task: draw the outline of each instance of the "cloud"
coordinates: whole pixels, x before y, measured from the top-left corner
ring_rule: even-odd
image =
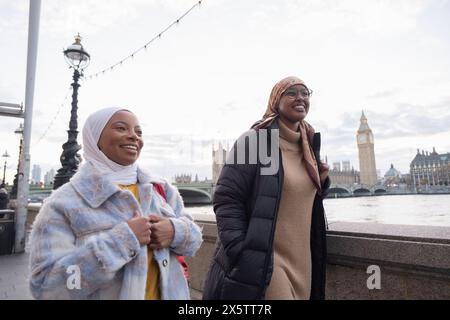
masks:
[[[29,1],[2,1],[0,4],[0,31],[3,35],[4,33],[13,31],[19,33],[24,34],[28,32],[28,30],[25,26],[27,25],[28,19],[28,13]]]
[[[46,143],[54,144],[58,144],[61,145],[67,141],[68,137],[67,133],[64,131],[50,131],[52,132],[48,132],[42,140],[45,140]],[[81,143],[81,135],[79,134],[77,139],[79,144]],[[42,136],[36,136],[36,139],[38,139]],[[37,147],[37,141],[33,141]]]
[[[383,139],[389,139],[395,137],[401,137],[425,135],[432,135],[449,130],[450,118],[450,98],[447,98],[442,101],[434,104],[426,105],[419,105],[408,103],[398,103],[393,111],[388,113],[384,112],[374,113],[373,117],[371,120],[371,126],[377,128],[377,137]]]
[[[204,180],[205,177],[210,179],[212,175],[212,165],[202,165],[185,163],[165,162],[161,162],[149,163],[142,159],[139,164],[154,174],[164,177],[170,180],[176,175],[181,174],[191,174],[194,180],[197,173],[200,181]]]
[[[370,126],[376,139],[388,139],[424,135],[432,135],[450,130],[450,97],[446,97],[439,101],[433,104],[425,105],[400,102],[395,104],[394,108],[390,110],[383,109],[382,111],[364,110]],[[351,112],[343,112],[337,120],[338,125],[325,131],[327,139],[332,145],[347,144],[356,139],[356,132],[359,128],[361,113]]]
[[[8,117],[0,116],[0,134],[7,136],[14,136],[14,131],[18,128],[20,123],[23,122],[23,119],[19,118],[12,117]]]
[[[162,162],[166,165],[174,165],[175,167],[179,165],[211,165],[211,148],[213,141],[199,136],[190,136],[178,134],[160,134],[154,135],[144,136],[144,146],[141,157],[154,164],[158,164],[158,162]]]
[[[423,0],[399,0],[395,1],[381,0],[360,1],[356,0],[343,0],[339,1],[329,0],[320,1],[312,0],[294,1],[282,0],[273,6],[273,2],[260,4],[255,12],[250,15],[249,23],[254,26],[266,26],[268,30],[281,34],[300,34],[304,37],[309,38],[341,32],[350,32],[356,34],[391,35],[402,34],[416,27],[418,17],[429,4]],[[270,22],[278,16],[286,17],[283,24],[275,24]]]
[[[78,30],[82,28],[83,32],[92,36],[110,26],[132,20],[137,16],[144,5],[153,6],[155,1],[130,0],[125,3],[118,0],[97,0],[81,1],[68,0],[64,1],[48,1],[44,2],[41,9],[42,20],[42,31],[65,35],[73,33],[73,29]]]
[[[397,93],[398,94],[400,90],[398,89],[388,89],[390,90],[386,90],[375,92],[366,96],[366,99],[375,99],[373,100],[382,99],[386,99],[394,97]]]
[[[206,177],[210,178],[212,169],[212,158],[211,147],[213,141],[196,136],[192,137],[178,134],[160,134],[158,135],[152,135],[148,137],[144,137],[145,141],[145,145],[141,154],[140,163],[156,174],[169,178],[173,178],[177,174],[184,174],[182,173],[192,174],[193,179],[197,173],[201,181]]]

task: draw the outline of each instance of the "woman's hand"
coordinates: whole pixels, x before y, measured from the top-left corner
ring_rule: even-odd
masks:
[[[133,218],[127,221],[128,224],[131,229],[137,238],[141,246],[149,244],[151,240],[151,224],[149,219],[150,218],[141,216],[138,211],[135,211]]]
[[[170,219],[157,216],[153,215],[149,215],[149,219],[151,223],[151,240],[149,246],[152,249],[159,249],[169,247],[172,242],[174,238],[175,232],[174,227]]]
[[[323,183],[326,179],[329,173],[329,168],[328,164],[322,161],[320,161],[319,172],[321,183]]]

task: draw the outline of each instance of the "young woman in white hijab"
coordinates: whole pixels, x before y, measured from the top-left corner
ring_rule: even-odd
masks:
[[[30,286],[33,297],[40,299],[189,299],[189,289],[181,266],[177,259],[178,255],[193,256],[202,243],[201,231],[184,208],[182,200],[177,190],[165,180],[148,175],[136,164],[144,143],[138,118],[130,111],[118,108],[107,108],[98,111],[89,116],[83,128],[83,147],[85,163],[69,182],[54,192],[44,203],[34,223],[31,235],[30,276]],[[163,189],[164,197],[156,191],[155,184]]]

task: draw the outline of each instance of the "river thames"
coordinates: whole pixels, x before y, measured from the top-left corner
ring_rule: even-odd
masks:
[[[420,195],[391,195],[364,197],[359,197],[332,199],[325,199],[324,205],[328,222],[330,224],[337,221],[348,222],[369,222],[385,224],[440,226],[450,227],[450,194],[430,195]],[[188,206],[187,209],[190,213],[197,214],[214,214],[211,205],[201,205],[199,206]]]

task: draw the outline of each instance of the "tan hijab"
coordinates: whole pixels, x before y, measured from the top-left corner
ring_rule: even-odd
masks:
[[[266,111],[262,119],[255,123],[252,127],[254,129],[268,128],[275,119],[279,117],[279,111],[278,107],[282,94],[291,86],[300,84],[306,86],[302,80],[296,77],[287,77],[278,82],[273,88],[271,93]],[[303,119],[299,124],[301,135],[300,143],[303,150],[303,159],[307,172],[320,194],[321,188],[320,178],[314,153],[311,146],[313,138],[315,132],[312,126]]]

